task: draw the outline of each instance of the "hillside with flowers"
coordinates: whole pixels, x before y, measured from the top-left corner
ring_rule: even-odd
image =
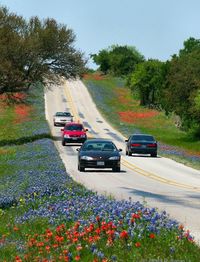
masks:
[[[149,133],[155,136],[159,143],[159,154],[170,158],[187,165],[195,168],[200,169],[200,141],[177,127],[176,124],[177,119],[175,115],[166,116],[163,111],[152,109],[147,107],[141,106],[138,97],[131,92],[129,88],[127,88],[125,80],[121,78],[114,77],[107,75],[103,75],[96,71],[95,73],[85,74],[83,80],[98,108],[108,121],[125,136],[129,137],[130,134],[140,132]]]
[[[26,94],[26,98],[13,104],[8,104],[6,99],[1,99],[0,111],[2,127],[0,133],[1,140],[0,155],[0,220],[0,261],[8,262],[13,261],[17,262],[26,261],[77,261],[96,262],[125,261],[141,261],[154,259],[191,261],[198,262],[200,250],[189,231],[184,230],[184,226],[173,220],[165,211],[159,212],[156,208],[150,208],[144,203],[134,202],[134,199],[127,201],[119,201],[96,193],[75,182],[67,173],[52,139],[48,125],[45,119],[44,108],[43,87],[39,86]],[[118,96],[123,99],[122,95]]]

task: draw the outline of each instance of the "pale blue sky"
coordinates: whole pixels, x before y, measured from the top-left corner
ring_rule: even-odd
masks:
[[[157,59],[164,61],[170,59],[172,55],[177,53],[183,46],[183,42],[190,37],[200,39],[200,0],[55,0],[0,0],[0,5],[6,6],[11,11],[26,18],[33,16],[37,16],[42,19],[48,17],[55,18],[59,23],[63,23],[73,30],[76,35],[76,48],[84,52],[87,58],[90,53],[98,53],[101,49],[106,48],[114,44],[135,46],[139,52],[144,55],[146,59],[151,58]],[[96,68],[90,60],[89,67]]]

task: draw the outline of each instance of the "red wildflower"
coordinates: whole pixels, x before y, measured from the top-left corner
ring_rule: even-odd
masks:
[[[155,234],[152,233],[148,236],[152,239],[154,239],[155,238]]]
[[[19,231],[19,228],[15,226],[14,226],[13,230],[15,231]]]
[[[141,243],[140,242],[136,242],[135,245],[136,247],[140,247],[141,245]]]
[[[16,256],[15,259],[16,262],[22,262],[22,259],[18,256]]]
[[[55,241],[59,242],[59,243],[64,241],[64,237],[62,236],[57,236],[59,235],[55,236]]]
[[[133,123],[138,119],[151,118],[159,114],[157,111],[150,110],[152,111],[144,112],[136,112],[130,111],[118,112],[118,113],[120,117],[120,119],[122,122]]]
[[[127,239],[128,237],[128,235],[127,230],[126,232],[125,230],[120,233],[120,238]]]
[[[44,242],[39,242],[35,245],[38,247],[43,247],[44,246]]]
[[[77,261],[80,260],[80,256],[75,256],[75,260]]]
[[[96,216],[96,221],[100,221],[100,217],[98,216]]]
[[[48,251],[50,251],[50,246],[46,246],[45,249]]]

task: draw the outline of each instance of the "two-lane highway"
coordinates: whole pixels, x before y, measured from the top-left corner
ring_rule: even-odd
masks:
[[[200,241],[200,224],[199,220],[200,214],[200,172],[191,168],[185,166],[169,159],[161,157],[154,158],[147,156],[125,156],[125,137],[110,126],[98,111],[87,89],[81,81],[66,81],[63,85],[50,88],[46,92],[46,115],[50,125],[53,134],[57,139],[55,143],[59,151],[68,172],[76,181],[80,182],[90,189],[107,195],[111,195],[118,199],[130,199],[143,202],[150,206],[155,207],[161,210],[166,210],[169,214],[180,222],[184,224],[186,228],[190,230],[198,242]],[[69,111],[74,115],[74,119],[83,123],[89,131],[88,137],[100,137],[112,139],[118,147],[123,149],[122,156],[122,171],[119,173],[115,173],[110,170],[86,170],[84,173],[77,170],[77,153],[75,145],[62,147],[61,142],[61,127],[53,127],[53,116],[56,111]]]

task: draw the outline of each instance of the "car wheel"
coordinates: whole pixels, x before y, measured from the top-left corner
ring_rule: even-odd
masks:
[[[62,145],[65,146],[65,142],[66,141],[62,140]]]
[[[56,126],[55,122],[54,125],[55,126]]]
[[[126,155],[128,155],[128,151],[126,151]]]
[[[152,152],[151,157],[157,157],[157,153],[153,153]]]
[[[128,156],[131,156],[132,154],[129,150],[128,152]]]
[[[81,172],[85,172],[85,168],[80,166],[79,167],[79,171]]]
[[[113,167],[112,170],[114,172],[120,172],[121,168],[120,170],[120,167]]]

